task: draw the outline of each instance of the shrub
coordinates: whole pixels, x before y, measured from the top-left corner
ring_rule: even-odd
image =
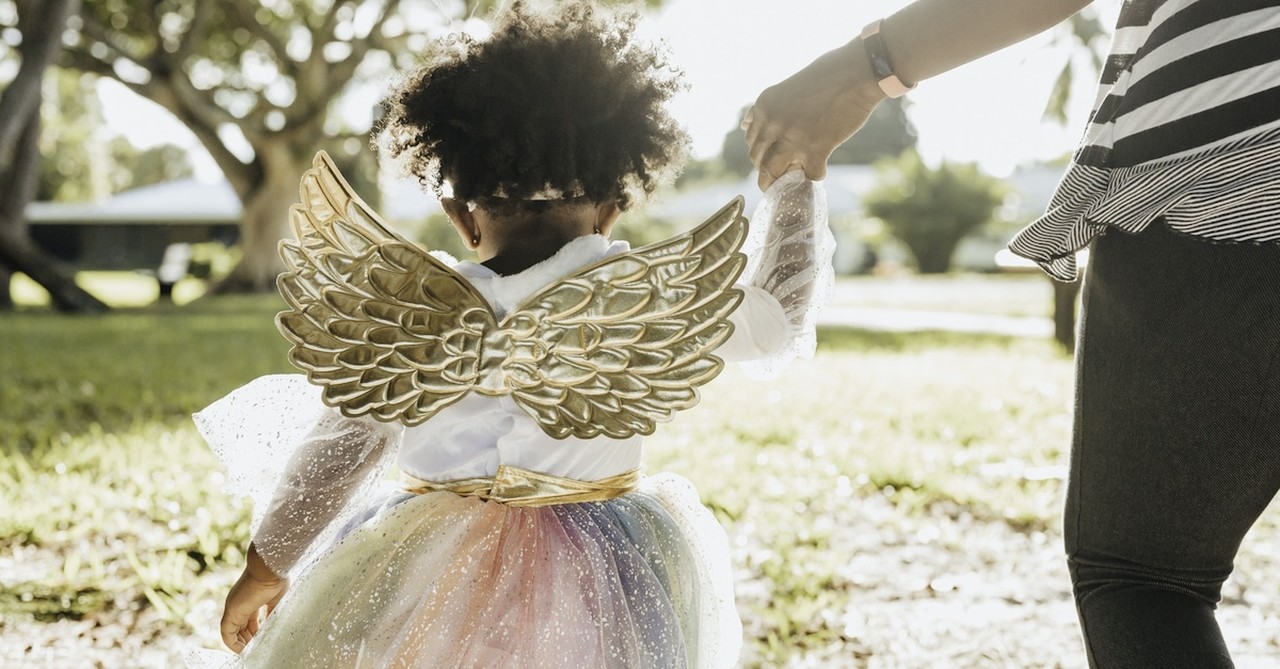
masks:
[[[895,160],[878,163],[879,182],[864,198],[863,204],[868,215],[882,220],[893,234],[908,247],[915,259],[920,273],[944,273],[950,268],[951,258],[960,240],[989,221],[1005,197],[1005,187],[1001,182],[980,172],[975,165],[942,162],[936,169],[925,165],[917,153],[910,150]]]

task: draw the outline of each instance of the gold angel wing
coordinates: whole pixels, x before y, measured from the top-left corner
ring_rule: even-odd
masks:
[[[369,414],[382,421],[400,420],[413,426],[463,397],[478,379],[483,336],[497,325],[490,306],[464,278],[414,244],[394,233],[351,188],[324,151],[315,156],[312,168],[304,173],[300,187],[301,203],[293,206],[289,216],[298,240],[282,242],[279,248],[288,270],[279,277],[277,286],[291,308],[276,315],[278,328],[293,344],[289,359],[323,389],[323,401],[350,416]]]
[[[323,151],[301,179],[301,202],[289,212],[298,241],[282,241],[280,249],[288,269],[277,283],[290,308],[277,315],[278,329],[294,344],[289,358],[323,389],[323,401],[350,416],[369,414],[380,420],[419,424],[473,390],[488,395],[511,395],[553,438],[651,434],[657,423],[698,402],[698,388],[719,373],[724,364],[711,353],[733,330],[726,318],[742,298],[732,286],[746,263],[739,250],[748,230],[740,197],[690,233],[603,260],[555,282],[525,301],[499,324],[490,306],[466,279],[392,231],[353,191]]]
[[[747,234],[747,221],[742,216],[743,202],[740,196],[692,231],[668,240],[607,259],[564,278],[526,300],[504,320],[492,343],[512,350],[498,370],[489,370],[480,391],[492,394],[508,392],[552,437],[593,437],[601,434],[615,438],[652,433],[657,422],[669,421],[674,413],[698,402],[698,388],[719,374],[724,363],[711,353],[733,332],[727,317],[742,300],[742,292],[732,287],[747,262],[739,250]]]

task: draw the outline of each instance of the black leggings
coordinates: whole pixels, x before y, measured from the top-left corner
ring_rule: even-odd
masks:
[[[1280,487],[1280,245],[1218,244],[1178,235],[1159,221],[1137,236],[1113,230],[1095,241],[1086,279],[1077,376],[1075,424],[1064,528],[1070,569],[1090,665],[1096,669],[1233,667],[1213,613],[1241,540]]]

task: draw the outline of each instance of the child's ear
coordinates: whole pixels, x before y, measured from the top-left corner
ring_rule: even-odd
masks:
[[[596,212],[596,222],[594,231],[603,236],[608,236],[612,228],[618,219],[621,213],[621,209],[617,202],[610,201],[598,205]]]
[[[462,239],[466,247],[471,250],[475,250],[480,242],[480,231],[472,211],[468,208],[467,204],[453,198],[446,197],[441,199],[441,205],[452,224]]]

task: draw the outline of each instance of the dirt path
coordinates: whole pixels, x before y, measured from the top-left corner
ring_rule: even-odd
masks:
[[[840,575],[852,592],[847,610],[830,612],[843,628],[842,640],[818,651],[808,652],[783,666],[790,667],[918,669],[987,667],[1017,669],[1084,668],[1086,664],[1078,630],[1059,533],[1016,530],[1007,523],[975,520],[961,509],[937,505],[924,515],[906,515],[879,497],[864,498],[831,549],[849,557]],[[1280,505],[1274,505],[1240,553],[1235,574],[1226,586],[1218,615],[1239,669],[1274,669],[1280,666],[1280,532],[1275,525]],[[744,601],[762,590],[748,581],[740,585]],[[749,664],[757,661],[749,655],[743,659]]]

